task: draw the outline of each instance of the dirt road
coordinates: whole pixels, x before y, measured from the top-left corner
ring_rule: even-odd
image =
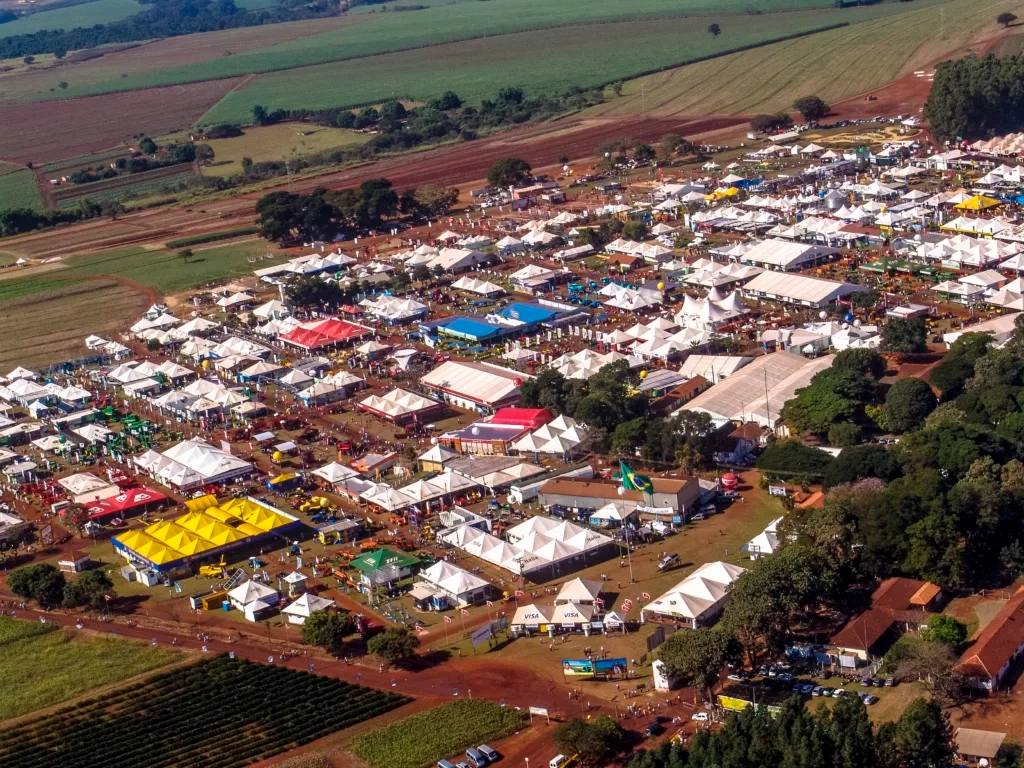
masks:
[[[744,116],[691,118],[645,118],[637,116],[581,119],[574,117],[522,127],[468,143],[431,149],[418,153],[389,158],[340,171],[292,182],[289,189],[295,192],[307,192],[320,186],[334,189],[354,186],[368,179],[386,177],[400,190],[428,183],[460,186],[464,191],[482,185],[488,168],[500,157],[511,155],[522,156],[538,170],[558,166],[558,158],[565,154],[574,164],[593,158],[599,145],[621,137],[653,142],[670,131],[709,142],[746,121]],[[116,221],[94,220],[4,240],[3,250],[30,259],[79,256],[132,245],[161,245],[171,239],[252,225],[256,203],[268,190],[195,205],[189,208],[159,208],[122,216]],[[279,188],[289,188],[285,181]]]

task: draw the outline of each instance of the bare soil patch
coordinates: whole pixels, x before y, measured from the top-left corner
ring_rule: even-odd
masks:
[[[156,134],[167,133],[190,126],[216,102],[241,82],[243,77],[185,85],[35,104],[0,104],[0,125],[4,126],[4,135],[0,150],[3,160],[25,163],[31,161],[39,163],[75,157],[111,148],[144,133]]]

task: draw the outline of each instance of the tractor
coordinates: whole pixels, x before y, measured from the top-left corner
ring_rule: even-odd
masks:
[[[223,555],[222,554],[219,563],[212,565],[202,565],[199,569],[199,576],[209,578],[224,578],[226,575],[226,563]]]

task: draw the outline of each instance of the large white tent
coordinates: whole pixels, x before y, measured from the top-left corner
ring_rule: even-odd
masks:
[[[641,613],[642,620],[685,622],[695,629],[710,622],[721,612],[727,600],[730,586],[747,570],[741,567],[718,561],[703,565],[682,581],[664,594],[642,608]]]

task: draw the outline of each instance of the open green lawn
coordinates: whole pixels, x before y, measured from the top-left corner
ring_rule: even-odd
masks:
[[[74,260],[70,263],[69,268],[52,274],[53,277],[91,276],[105,274],[120,276],[146,286],[152,287],[166,294],[184,290],[210,282],[221,281],[250,273],[259,266],[249,262],[249,258],[257,255],[277,252],[277,248],[261,241],[256,241],[201,250],[194,247],[195,255],[186,263],[172,251],[129,248]]]
[[[0,209],[25,208],[40,210],[44,209],[44,203],[38,188],[34,174],[28,169],[0,175]]]
[[[269,108],[328,107],[368,103],[394,95],[419,102],[451,89],[470,102],[494,95],[503,86],[521,86],[531,95],[604,84],[618,79],[799,34],[819,30],[841,19],[855,21],[886,12],[893,6],[876,6],[840,13],[831,10],[730,17],[722,20],[723,32],[717,38],[707,32],[707,19],[665,19],[585,25],[512,34],[497,39],[485,38],[262,75],[247,86],[228,95],[200,120],[203,124],[251,120],[252,105],[261,104]],[[643,40],[643,45],[623,44],[631,40]]]
[[[169,649],[155,648],[140,642],[76,632],[0,616],[0,720],[15,717],[74,698],[93,688],[113,683],[179,660],[185,655]]]
[[[774,13],[751,14],[749,0],[637,0],[628,4],[615,0],[491,0],[435,6],[415,12],[370,14],[362,23],[228,56],[157,71],[113,77],[107,81],[77,84],[68,76],[69,88],[59,93],[41,92],[33,97],[42,100],[94,94],[284,70],[469,39],[504,35],[523,31],[584,24],[690,17],[689,27],[704,33],[711,20],[720,22],[725,30],[714,46],[716,52],[735,49],[747,45],[734,38],[730,41],[728,30],[731,26],[747,26],[744,22],[787,29],[787,35],[806,22],[794,16],[789,25],[774,18]],[[817,27],[858,20],[864,15],[901,7],[901,3],[883,4],[873,9],[857,8],[837,9],[821,0],[766,0],[758,6],[759,11],[819,8],[824,16],[811,26]],[[593,40],[587,57],[590,65],[600,61],[618,46],[641,56],[646,46],[642,29],[614,39]],[[673,62],[692,60],[694,56],[681,49]],[[489,54],[510,46],[503,41],[493,41]]]
[[[241,159],[248,156],[255,162],[279,161],[297,158],[333,149],[355,147],[368,141],[368,135],[342,129],[312,126],[308,124],[285,123],[271,126],[247,128],[243,136],[207,141],[215,153],[213,165],[203,169],[203,175],[230,176],[241,172]]]
[[[71,29],[115,22],[138,13],[144,7],[134,0],[95,0],[87,3],[49,10],[42,10],[15,21],[0,25],[0,37],[34,33],[42,30],[63,29]]]
[[[862,94],[916,70],[928,70],[934,61],[999,32],[996,16],[1006,10],[1024,18],[1024,0],[1000,0],[979,4],[973,0],[918,0],[881,10],[896,11],[893,15],[787,42],[762,47],[649,75],[626,83],[621,97],[592,109],[591,114],[640,114],[670,115],[750,113],[789,109],[795,97],[815,93],[830,102]],[[1008,51],[1013,49],[1014,35],[1004,44]],[[938,23],[940,4],[943,23]]]

